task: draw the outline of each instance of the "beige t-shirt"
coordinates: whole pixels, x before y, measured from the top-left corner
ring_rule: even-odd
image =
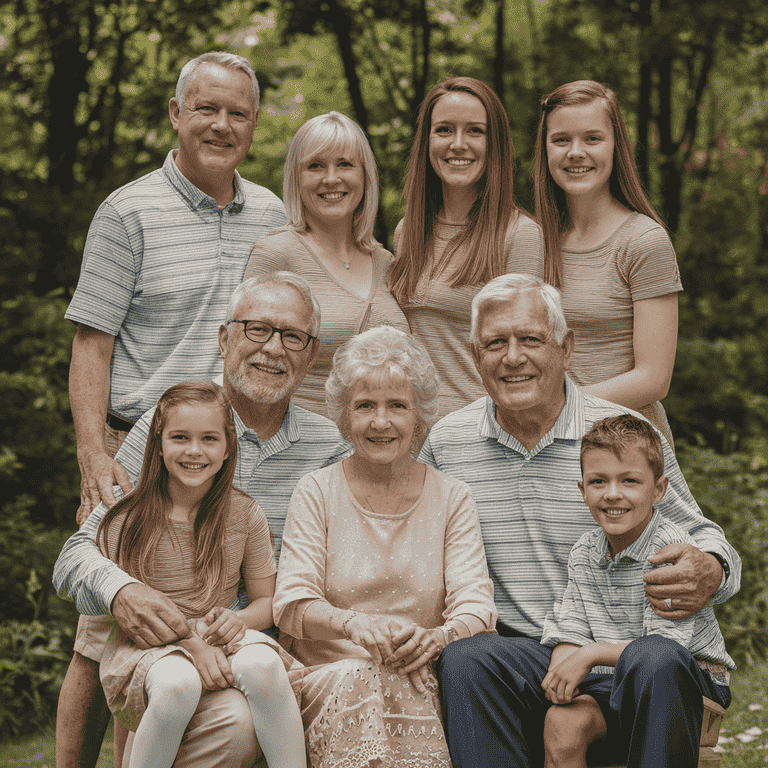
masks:
[[[440,381],[438,418],[465,406],[486,394],[471,356],[469,342],[471,319],[471,302],[482,286],[465,286],[459,289],[451,288],[448,284],[454,271],[450,266],[435,280],[425,275],[418,284],[416,294],[402,309],[410,325],[411,331],[426,348],[437,371]],[[544,250],[541,230],[531,218],[522,213],[508,230],[504,246],[508,273],[526,273],[544,279]],[[461,230],[463,225],[450,223],[438,217],[435,223],[433,234],[434,250],[432,263],[438,263],[448,244]],[[394,246],[397,255],[402,229],[402,220],[395,233]]]
[[[563,250],[563,308],[568,326],[575,332],[575,346],[569,370],[572,379],[578,386],[586,386],[606,380],[634,369],[633,336],[633,302],[683,291],[673,246],[665,230],[650,218],[635,212],[602,244],[590,250]],[[638,409],[672,442],[672,436],[662,404],[657,401]]]
[[[332,275],[302,238],[294,230],[278,230],[259,240],[255,245],[245,270],[244,279],[268,276],[282,270],[294,272],[306,280],[321,309],[321,321],[319,333],[319,350],[314,366],[307,374],[302,384],[291,399],[307,410],[326,416],[325,382],[329,374],[336,349],[354,335],[381,325],[390,325],[409,333],[409,327],[406,319],[386,287],[386,273],[392,258],[391,254],[382,247],[372,253],[372,278],[370,291],[365,300],[350,292]]]

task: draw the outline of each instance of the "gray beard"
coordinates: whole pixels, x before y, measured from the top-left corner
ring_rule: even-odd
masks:
[[[269,387],[260,382],[254,380],[254,375],[247,370],[250,366],[244,361],[236,371],[226,367],[227,377],[232,389],[255,403],[266,405],[276,404],[290,395],[294,384],[294,377],[286,374],[287,379],[280,387]]]

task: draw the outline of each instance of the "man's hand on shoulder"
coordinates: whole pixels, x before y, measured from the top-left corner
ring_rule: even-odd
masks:
[[[132,489],[132,485],[126,472],[122,466],[105,452],[94,451],[79,460],[81,475],[81,503],[77,513],[77,525],[82,525],[101,500],[110,509],[116,502],[113,490],[114,485],[119,485],[125,495]]]
[[[723,573],[722,566],[716,557],[710,553],[703,552],[691,544],[678,543],[665,546],[647,560],[656,566],[667,562],[671,565],[654,569],[644,575],[645,590],[654,611],[663,618],[675,620],[686,619],[705,607],[720,587]]]
[[[117,593],[112,604],[112,615],[125,634],[141,649],[166,645],[189,636],[191,630],[187,621],[176,605],[165,595],[143,584],[134,582],[122,587]]]

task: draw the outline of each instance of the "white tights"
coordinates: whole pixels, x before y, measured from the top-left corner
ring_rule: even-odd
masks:
[[[258,741],[270,768],[306,768],[303,727],[300,713],[283,664],[276,652],[266,644],[254,644],[243,647],[229,659],[237,688],[243,692],[250,708]],[[200,678],[194,664],[182,654],[173,653],[161,658],[150,667],[145,680],[148,703],[134,739],[129,768],[171,768],[186,728],[198,705],[202,690]]]

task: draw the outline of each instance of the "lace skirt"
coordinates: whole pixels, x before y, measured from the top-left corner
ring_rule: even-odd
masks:
[[[452,768],[441,721],[436,679],[430,671],[426,694],[419,694],[411,685],[407,677],[401,677],[378,667],[374,662],[357,659],[346,659],[334,663],[302,669],[301,698],[307,748],[313,768]]]

